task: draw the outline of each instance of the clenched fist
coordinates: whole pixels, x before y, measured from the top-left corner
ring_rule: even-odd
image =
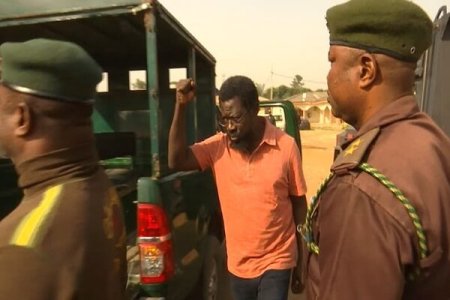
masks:
[[[176,85],[176,100],[178,104],[186,104],[190,102],[194,99],[195,95],[195,85],[194,81],[190,78],[186,79],[183,79],[178,81]]]

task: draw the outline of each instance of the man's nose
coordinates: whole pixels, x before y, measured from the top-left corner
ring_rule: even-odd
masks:
[[[229,131],[234,131],[236,129],[236,125],[231,120],[227,120],[226,123],[226,129]]]

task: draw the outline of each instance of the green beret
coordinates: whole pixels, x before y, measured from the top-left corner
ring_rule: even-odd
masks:
[[[24,42],[17,43],[7,42],[0,46],[0,55],[2,59],[2,74],[1,83],[6,86],[16,91],[56,100],[83,103],[93,101],[96,91],[96,87],[102,78],[102,69],[87,53],[84,49],[74,43],[68,42],[44,39],[35,39]]]
[[[418,6],[410,1],[404,0],[351,0],[347,2],[333,7],[328,10],[326,16],[327,24],[330,35],[330,45],[339,45],[362,49],[372,53],[380,53],[405,61],[412,62],[416,62],[422,54],[431,44],[433,24],[427,14]]]

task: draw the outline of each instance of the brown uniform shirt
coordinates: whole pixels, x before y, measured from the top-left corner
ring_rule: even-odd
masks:
[[[0,299],[124,299],[126,276],[125,232],[120,201],[99,163],[94,149],[88,145],[79,146],[54,152],[25,162],[17,167],[19,175],[19,184],[24,192],[24,198],[18,207],[9,215],[0,222]]]
[[[305,267],[307,299],[345,300],[358,299],[370,300],[413,299],[450,299],[450,255],[449,251],[450,233],[450,141],[428,116],[420,112],[413,97],[404,97],[387,106],[370,120],[358,133],[358,137],[340,155],[332,167],[335,174],[319,199],[318,213],[313,221],[313,235],[320,249],[319,255],[307,253]],[[391,180],[414,205],[422,222],[428,242],[429,256],[421,261],[418,257],[418,243],[415,229],[405,208],[388,189],[369,174],[355,169],[360,162],[367,162]],[[407,272],[417,265],[421,266],[421,277],[415,281],[406,280]]]

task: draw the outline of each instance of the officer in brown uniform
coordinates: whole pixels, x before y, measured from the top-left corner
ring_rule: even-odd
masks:
[[[450,140],[428,116],[420,112],[415,100],[413,89],[416,61],[431,44],[432,22],[423,10],[408,0],[352,0],[328,9],[326,18],[330,36],[329,60],[331,65],[328,76],[329,100],[334,114],[358,129],[357,137],[347,145],[331,167],[332,173],[312,201],[302,232],[305,238],[307,251],[304,269],[308,299],[345,300],[450,299],[450,227]]]
[[[73,43],[43,39],[36,39],[21,43],[5,43],[0,46],[0,54],[2,58],[2,77],[0,85],[0,138],[1,152],[12,160],[19,175],[19,184],[24,193],[23,199],[17,208],[0,222],[0,299],[123,299],[126,281],[125,237],[120,200],[98,162],[90,118],[93,110],[92,101],[103,72],[97,63],[81,48]]]

